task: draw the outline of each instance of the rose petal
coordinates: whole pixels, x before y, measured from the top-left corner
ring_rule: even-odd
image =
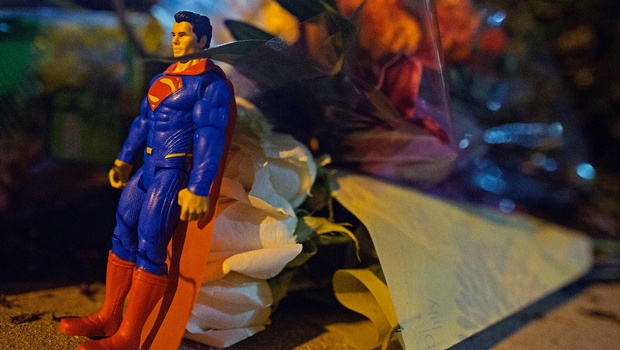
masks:
[[[269,318],[271,313],[271,307],[250,310],[242,313],[230,314],[225,311],[218,310],[211,307],[199,304],[195,304],[188,325],[191,323],[201,329],[230,329],[253,326],[260,326],[265,325],[269,322]]]
[[[234,180],[240,183],[246,192],[250,190],[254,180],[254,161],[250,155],[246,147],[239,144],[233,140],[230,150],[228,154],[226,166],[224,174],[224,178]]]
[[[270,141],[272,146],[265,150],[267,157],[271,159],[270,164],[273,168],[271,170],[271,179],[275,189],[278,193],[289,201],[293,207],[299,206],[305,198],[316,178],[317,166],[310,151],[303,145],[290,135],[273,133]],[[277,151],[277,156],[271,154]]]
[[[207,306],[231,315],[244,313],[250,311],[267,307],[271,305],[273,301],[271,291],[267,283],[263,280],[256,279],[233,272],[219,280],[208,283],[204,283],[200,288],[196,303],[198,305]]]
[[[293,231],[297,223],[297,218],[293,216],[291,217],[277,218],[269,215],[263,211],[241,202],[237,202],[230,205],[221,213],[215,219],[213,235],[211,245],[211,252],[218,252],[229,251],[234,252],[255,250],[265,247],[272,247],[280,245],[287,245],[295,242]]]
[[[186,337],[195,340],[214,346],[227,346],[259,331],[268,323],[271,310],[270,306],[273,300],[268,283],[264,280],[257,280],[236,273],[232,273],[221,280],[203,285],[200,290],[198,299],[195,305],[190,319],[186,327],[187,331]],[[249,328],[250,332],[244,331]],[[229,332],[221,330],[231,330]]]
[[[246,190],[250,188],[252,180],[257,187],[255,172],[261,171],[268,171],[270,175],[268,179],[264,179],[259,182],[262,190],[272,190],[295,207],[301,204],[305,198],[316,177],[317,167],[309,149],[290,135],[272,132],[267,125],[266,118],[247,101],[240,100],[238,108],[240,117],[237,126],[225,173],[226,177],[240,182]],[[278,204],[264,197],[258,196],[273,205]],[[269,187],[264,187],[267,180],[271,183]]]
[[[224,272],[231,271],[235,271],[254,278],[265,279],[271,278],[280,273],[287,263],[291,261],[302,251],[302,244],[292,244],[273,248],[264,248],[246,252],[232,256],[225,261],[223,265]]]
[[[290,203],[283,197],[278,194],[274,189],[270,180],[270,168],[266,167],[263,167],[256,172],[255,177],[255,181],[249,194],[250,202],[257,208],[259,208],[273,215],[280,216],[295,216],[294,210]]]
[[[228,198],[220,198],[218,205],[218,210],[221,205],[221,201],[227,201],[228,199],[232,199],[250,204],[247,193],[240,182],[234,180],[226,177],[225,176],[222,180],[220,195]]]
[[[201,343],[220,348],[226,348],[259,332],[264,330],[265,326],[246,327],[233,329],[221,330],[217,330],[211,329],[207,330],[203,330],[196,326],[188,324],[186,333],[185,334],[185,338]]]

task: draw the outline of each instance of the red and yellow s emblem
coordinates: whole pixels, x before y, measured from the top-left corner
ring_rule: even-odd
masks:
[[[182,78],[175,76],[163,76],[155,81],[151,86],[148,93],[148,98],[151,109],[154,111],[165,98],[182,88]]]

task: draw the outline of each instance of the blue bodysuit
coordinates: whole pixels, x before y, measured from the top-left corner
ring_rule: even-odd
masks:
[[[144,164],[129,181],[121,196],[117,212],[117,222],[112,239],[112,252],[122,259],[136,262],[136,266],[152,273],[162,275],[167,273],[166,258],[166,249],[178,223],[181,209],[177,202],[179,191],[186,187],[196,195],[207,196],[217,173],[225,142],[225,131],[229,118],[229,109],[234,95],[221,69],[208,60],[204,59],[180,73],[173,73],[176,63],[151,81],[148,95],[143,101],[140,114],[133,122],[129,134],[117,159],[129,163],[133,162],[140,153],[144,153]]]

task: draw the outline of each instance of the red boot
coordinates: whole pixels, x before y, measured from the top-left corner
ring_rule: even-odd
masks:
[[[77,350],[139,350],[140,344],[141,332],[148,317],[156,305],[158,301],[162,298],[168,283],[168,277],[164,275],[156,275],[145,271],[141,269],[136,269],[135,271],[127,309],[125,316],[121,325],[117,332],[111,337],[99,340],[83,342],[78,346]]]
[[[110,251],[109,254],[106,275],[106,292],[104,302],[102,308],[97,312],[89,316],[77,318],[66,318],[61,320],[59,326],[59,331],[66,334],[91,337],[101,337],[114,335],[121,324],[124,302],[131,286],[132,278],[135,263],[123,260]]]

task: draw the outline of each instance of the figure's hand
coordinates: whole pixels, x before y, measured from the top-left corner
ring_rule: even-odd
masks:
[[[132,165],[123,161],[116,159],[112,168],[109,172],[109,180],[112,187],[117,188],[124,188],[128,181],[133,167]]]
[[[203,218],[207,215],[209,207],[209,197],[197,195],[191,192],[186,188],[179,192],[178,199],[178,203],[181,207],[180,219],[184,221],[191,221],[198,220]]]

